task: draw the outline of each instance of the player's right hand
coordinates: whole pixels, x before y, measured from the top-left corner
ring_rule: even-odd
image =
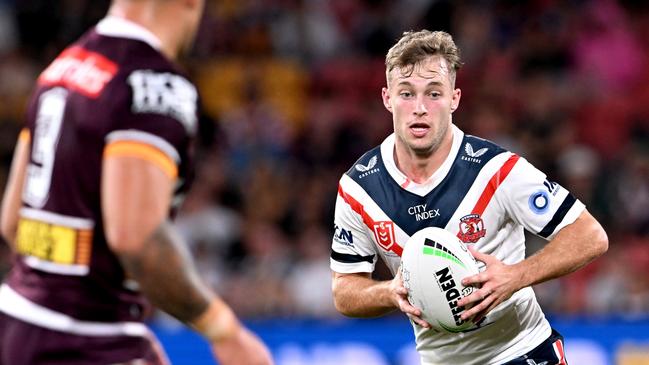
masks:
[[[211,343],[212,352],[220,365],[273,365],[273,361],[270,352],[263,342],[253,333],[243,326],[240,326],[236,332],[231,336],[215,341]]]
[[[408,292],[403,283],[401,274],[401,270],[397,270],[397,275],[389,282],[389,287],[393,302],[397,308],[403,312],[415,323],[425,328],[431,328],[430,324],[421,318],[421,310],[411,305],[407,298]]]

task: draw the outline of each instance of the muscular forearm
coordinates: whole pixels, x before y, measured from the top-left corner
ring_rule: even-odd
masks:
[[[200,281],[192,263],[187,249],[175,234],[169,223],[163,222],[154,232],[141,249],[135,253],[121,253],[120,259],[128,275],[138,282],[143,293],[154,305],[183,322],[188,323],[206,311],[213,297],[211,291]]]
[[[333,279],[333,292],[336,309],[343,314],[352,317],[375,317],[383,315],[395,310],[396,308],[390,297],[390,281],[375,281],[365,274],[358,274],[340,275],[335,273]]]
[[[600,225],[588,212],[584,212],[574,223],[563,228],[552,241],[536,254],[516,265],[521,277],[521,287],[537,284],[549,280],[574,272],[604,253],[608,247],[608,239],[605,232]]]

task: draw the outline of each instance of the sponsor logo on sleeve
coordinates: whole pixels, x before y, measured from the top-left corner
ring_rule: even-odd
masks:
[[[195,134],[197,122],[197,118],[196,111],[198,94],[196,89],[188,80],[181,76],[170,73],[162,73],[149,70],[137,70],[130,74],[128,78],[128,82],[132,89],[133,95],[132,111],[135,113],[152,113],[164,115],[171,117],[181,122],[189,134]]]
[[[535,214],[540,215],[545,214],[549,210],[550,200],[548,193],[543,190],[541,190],[534,193],[530,196],[528,200],[528,204],[530,208]]]
[[[547,188],[548,192],[554,196],[558,193],[560,189],[560,185],[558,183],[554,182],[552,182],[546,179],[543,183],[543,185]]]
[[[337,225],[334,225],[334,238],[333,236],[334,241],[338,243],[343,245],[352,247],[354,246],[354,242],[353,235],[351,230],[348,230]]]
[[[479,214],[470,214],[460,218],[458,238],[465,243],[474,243],[486,235],[486,231],[483,220]]]

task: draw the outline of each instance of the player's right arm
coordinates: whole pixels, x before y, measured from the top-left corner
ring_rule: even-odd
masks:
[[[421,311],[410,304],[407,298],[408,291],[403,285],[400,272],[390,281],[377,281],[371,278],[371,273],[354,273],[344,274],[333,271],[332,286],[335,307],[341,313],[350,317],[366,318],[382,316],[398,309],[422,327],[430,328],[429,324],[421,318]]]
[[[29,130],[25,128],[20,133],[14,152],[10,173],[3,197],[0,218],[0,232],[10,246],[13,246],[19,219],[19,213],[22,202],[22,192],[28,164],[29,160],[30,142],[30,137]]]
[[[231,309],[200,280],[186,247],[167,220],[176,174],[176,167],[172,160],[154,148],[143,145],[136,148],[112,149],[110,145],[106,148],[102,171],[101,194],[104,228],[108,244],[121,261],[128,275],[139,284],[141,291],[154,305],[195,329],[209,341],[219,362],[224,365],[235,364],[265,365],[272,363],[269,352],[263,343],[240,323]]]
[[[429,324],[420,318],[422,312],[410,304],[407,299],[407,291],[403,284],[399,270],[392,280],[386,281],[377,281],[371,277],[377,257],[375,246],[366,233],[362,219],[357,213],[352,210],[347,202],[339,195],[336,202],[335,215],[335,230],[332,245],[331,263],[332,273],[332,289],[335,307],[340,313],[350,317],[366,318],[382,316],[398,309],[420,325],[429,328]]]

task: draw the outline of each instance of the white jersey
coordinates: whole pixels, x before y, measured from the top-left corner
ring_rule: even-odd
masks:
[[[340,180],[335,213],[335,231],[332,244],[331,269],[339,273],[372,272],[379,257],[383,259],[394,275],[399,266],[403,246],[412,234],[426,227],[441,227],[455,234],[463,241],[481,252],[492,255],[506,264],[515,264],[525,259],[524,228],[550,241],[560,229],[575,221],[584,209],[584,205],[558,184],[547,180],[545,175],[524,159],[486,140],[465,134],[453,125],[453,144],[449,155],[441,166],[425,184],[417,184],[409,180],[396,166],[393,156],[395,136],[391,135],[379,146],[364,154]],[[551,329],[530,286],[515,293],[512,297],[495,308],[477,328],[456,334],[449,334],[424,329],[413,323],[418,351],[424,364],[500,364],[529,352],[550,336]]]

